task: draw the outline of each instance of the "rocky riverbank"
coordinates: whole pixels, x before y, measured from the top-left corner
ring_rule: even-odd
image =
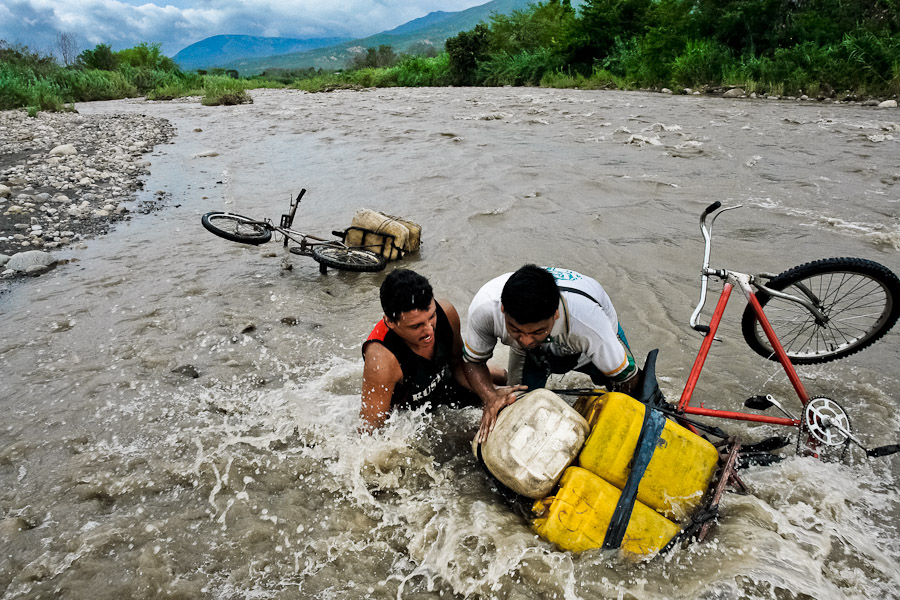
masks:
[[[23,274],[6,266],[11,257],[26,252],[51,252],[74,242],[107,232],[113,222],[126,219],[132,211],[148,212],[164,202],[164,196],[158,194],[142,205],[133,206],[134,193],[142,187],[142,176],[148,174],[150,163],[144,158],[156,145],[169,142],[175,135],[175,128],[165,119],[134,114],[82,115],[73,112],[59,113],[43,112],[30,118],[24,110],[14,111],[0,111],[0,276],[8,278]]]

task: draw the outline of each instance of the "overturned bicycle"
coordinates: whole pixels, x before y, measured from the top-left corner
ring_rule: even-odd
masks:
[[[773,452],[793,443],[801,455],[847,459],[855,446],[869,459],[900,453],[898,443],[870,449],[851,428],[849,416],[837,399],[810,395],[793,365],[827,363],[859,352],[882,338],[900,318],[900,279],[883,265],[864,259],[842,257],[813,261],[777,274],[750,274],[710,267],[713,222],[720,214],[740,206],[723,208],[718,201],[702,211],[700,225],[705,242],[700,299],[689,324],[705,337],[678,402],[665,400],[655,376],[656,351],[651,352],[645,364],[643,384],[637,398],[590,389],[534,390],[500,413],[492,436],[474,450],[514,505],[531,504],[528,516],[538,534],[566,550],[579,551],[595,548],[618,548],[636,555],[659,552],[689,540],[703,541],[718,512],[721,496],[728,490],[746,492],[738,470],[749,465],[769,464],[782,458]],[[731,411],[692,405],[692,397],[734,287],[741,288],[748,302],[741,321],[742,333],[750,348],[765,358],[780,363],[796,395],[797,402],[782,401],[769,394],[753,396],[744,402],[747,411]],[[788,427],[792,435],[774,436],[749,445],[710,423],[710,417]],[[721,294],[708,324],[699,323],[710,278],[723,281]],[[558,395],[578,395],[573,407]]]

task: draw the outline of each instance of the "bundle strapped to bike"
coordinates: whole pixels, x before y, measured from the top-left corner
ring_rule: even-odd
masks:
[[[344,243],[351,247],[364,249],[382,255],[388,260],[396,260],[402,258],[406,253],[418,251],[421,241],[421,226],[407,219],[368,209],[361,209],[356,212],[350,226],[343,231],[333,231],[335,235],[341,237]]]

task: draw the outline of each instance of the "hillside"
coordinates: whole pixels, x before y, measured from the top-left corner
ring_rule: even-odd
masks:
[[[264,37],[244,35],[216,35],[190,45],[178,52],[172,59],[184,70],[190,70],[225,66],[230,62],[241,59],[265,57],[307,51],[318,48],[336,45],[349,40],[345,38],[322,38],[300,39]]]
[[[253,57],[234,60],[226,65],[246,76],[260,73],[268,68],[292,69],[305,68],[320,68],[330,70],[344,68],[354,54],[364,48],[389,45],[397,52],[405,52],[415,45],[426,43],[442,51],[445,40],[463,31],[469,30],[479,23],[488,21],[492,13],[507,14],[515,10],[521,10],[534,3],[534,0],[492,0],[485,4],[456,12],[437,11],[394,28],[365,38],[348,41],[326,47],[259,58],[258,54]],[[573,0],[572,5],[579,6],[583,1]]]

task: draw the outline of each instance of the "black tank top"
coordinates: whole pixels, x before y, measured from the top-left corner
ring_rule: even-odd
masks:
[[[391,408],[417,408],[429,401],[434,406],[441,404],[448,404],[454,401],[454,391],[458,390],[450,366],[450,358],[452,353],[453,337],[452,328],[446,315],[440,305],[436,303],[436,312],[435,343],[433,357],[429,360],[417,354],[395,333],[386,326],[383,320],[376,325],[362,348],[364,355],[367,345],[374,342],[382,344],[386,348],[398,359],[402,373],[402,380],[395,386],[391,401]]]

